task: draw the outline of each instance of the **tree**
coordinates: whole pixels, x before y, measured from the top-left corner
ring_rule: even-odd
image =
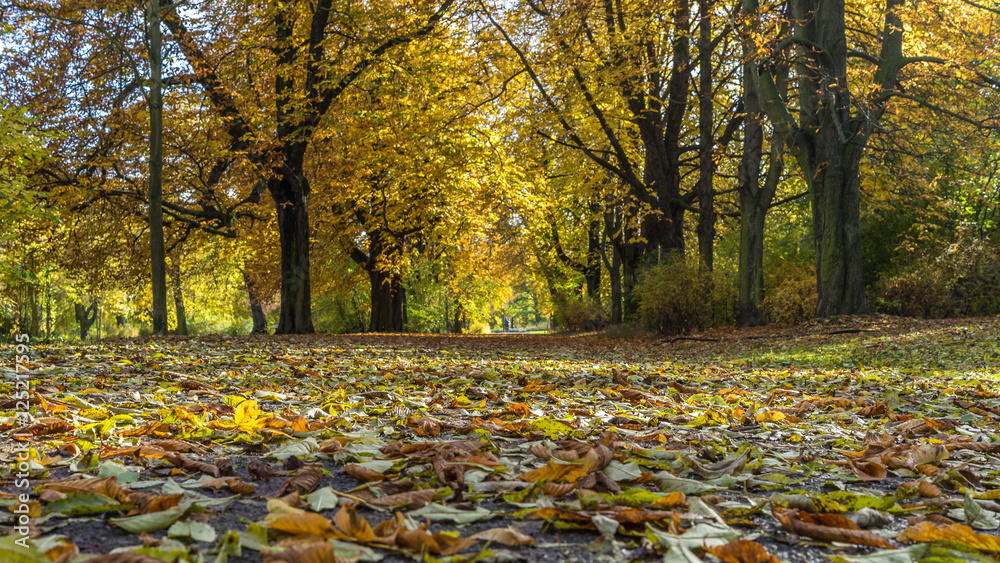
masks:
[[[226,84],[219,69],[222,62],[211,55],[226,52],[224,46],[214,45],[210,51],[202,47],[188,28],[181,13],[171,4],[164,21],[178,41],[182,52],[217,115],[226,120],[231,152],[244,154],[266,177],[258,187],[265,187],[275,205],[281,249],[281,302],[277,333],[313,333],[311,310],[309,201],[311,186],[306,174],[307,156],[316,131],[339,97],[371,67],[375,66],[385,54],[430,34],[453,5],[452,0],[414,10],[388,3],[378,25],[362,33],[357,27],[356,17],[370,14],[335,11],[332,0],[320,0],[315,3],[284,1],[274,3],[240,33],[273,37],[271,69],[274,87],[270,97],[274,112],[270,135],[256,126],[256,121],[243,113],[233,88]],[[384,21],[404,23],[387,26]]]

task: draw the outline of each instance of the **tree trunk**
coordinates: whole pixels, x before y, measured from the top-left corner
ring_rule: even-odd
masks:
[[[404,292],[403,281],[396,265],[402,251],[400,244],[389,234],[378,231],[369,232],[369,248],[365,265],[370,281],[370,304],[371,312],[369,326],[369,332],[402,332],[404,324],[403,315]]]
[[[76,303],[74,307],[75,311],[75,317],[80,326],[80,336],[81,340],[86,340],[90,329],[96,320],[97,316],[97,301],[93,300],[88,308],[80,303]]]
[[[175,334],[186,336],[189,332],[186,321],[186,315],[183,297],[182,282],[179,265],[175,263],[171,269],[170,273],[172,282],[176,317],[176,327]]]
[[[252,321],[252,325],[251,334],[267,334],[267,320],[255,284],[250,277],[246,270],[246,265],[244,265],[243,277],[248,296]]]
[[[738,269],[739,301],[738,322],[740,326],[760,326],[768,323],[763,307],[764,293],[764,237],[766,216],[776,191],[783,170],[782,159],[782,145],[776,135],[772,135],[768,170],[762,187],[760,180],[760,169],[763,157],[763,115],[756,81],[753,77],[751,65],[757,64],[749,58],[749,46],[744,44],[744,54],[748,61],[743,68],[744,105],[745,109],[743,151],[738,171],[738,187],[740,210],[740,244]],[[776,73],[777,92],[784,100],[787,96],[787,65]],[[745,0],[743,10],[751,16],[757,9],[757,0]]]
[[[607,252],[602,253],[602,257],[609,274],[611,289],[611,316],[610,321],[612,325],[620,325],[623,321],[622,271],[621,248],[621,217],[620,210],[608,199],[605,204],[604,223],[605,237],[610,244],[606,245],[611,249],[612,256],[610,262],[607,258]]]
[[[860,219],[859,169],[860,159],[850,158],[851,147],[825,145],[821,134],[814,153],[817,161],[829,164],[816,171],[816,176],[811,183],[813,199],[812,205],[815,234],[818,297],[817,316],[822,317],[849,314],[870,314],[865,292],[863,270],[863,258]]]
[[[590,219],[588,223],[588,245],[584,272],[587,296],[594,304],[601,305],[600,293],[602,265],[601,262],[601,204],[595,197],[590,203],[588,208],[590,215]]]
[[[376,268],[368,273],[371,284],[371,311],[369,327],[369,332],[403,332],[403,309],[404,289],[400,277],[392,272],[385,272]]]
[[[612,254],[611,267],[609,272],[611,287],[611,297],[612,301],[611,310],[611,325],[621,325],[623,321],[623,302],[622,279],[622,265],[621,254],[616,246],[612,246]]]
[[[305,147],[301,147],[302,154],[286,155],[286,161],[280,176],[269,181],[269,189],[276,204],[281,253],[281,293],[279,321],[275,334],[305,334],[314,332],[311,313],[310,264],[310,234],[308,208],[309,184],[302,172]]]
[[[870,134],[885,109],[903,63],[902,46],[904,27],[896,12],[906,0],[886,0],[885,21],[877,63],[873,76],[875,87],[863,108],[852,115],[852,101],[847,78],[847,49],[844,0],[793,0],[794,41],[801,46],[797,72],[799,79],[798,106],[799,124],[779,97],[773,77],[766,68],[759,71],[753,67],[763,108],[786,144],[792,149],[811,193],[815,238],[818,294],[817,315],[868,314],[870,310],[865,296],[861,245],[859,180],[860,162]]]
[[[151,72],[151,78],[148,102],[150,117],[150,158],[149,162],[148,211],[149,215],[153,333],[158,335],[167,334],[167,311],[166,256],[164,238],[162,207],[162,112],[163,105],[162,94],[162,63],[159,0],[148,0],[148,11],[149,48],[148,53]]]
[[[711,28],[712,22],[711,11],[714,3],[710,0],[698,0],[700,21],[699,32],[699,125],[700,137],[698,194],[699,200],[699,215],[697,229],[701,265],[708,271],[712,271],[714,266],[714,240],[716,232],[716,214],[714,208],[714,189],[713,185],[714,165],[713,158],[714,146],[714,94],[712,88],[712,45]]]
[[[456,298],[454,305],[454,320],[452,324],[451,332],[454,334],[460,334],[463,332],[464,312],[464,308],[460,302]]]

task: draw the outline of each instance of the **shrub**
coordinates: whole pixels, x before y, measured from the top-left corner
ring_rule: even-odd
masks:
[[[553,318],[556,326],[563,330],[574,331],[594,331],[603,328],[607,323],[607,318],[603,309],[592,301],[578,297],[562,298],[554,307]]]
[[[816,280],[815,266],[790,263],[784,263],[767,276],[765,298],[763,304],[766,315],[770,321],[791,324],[797,324],[813,318],[816,312],[818,298]]]
[[[986,241],[973,237],[960,235],[941,255],[933,259],[920,260],[897,274],[886,279],[875,288],[875,305],[879,312],[915,317],[934,318],[953,316],[989,316],[1000,315],[1000,251]]]
[[[648,328],[664,334],[686,333],[696,329],[703,329],[714,324],[732,323],[737,305],[737,293],[734,284],[721,272],[714,273],[701,270],[697,261],[678,258],[649,268],[641,276],[636,292],[639,302],[638,314],[641,321]]]

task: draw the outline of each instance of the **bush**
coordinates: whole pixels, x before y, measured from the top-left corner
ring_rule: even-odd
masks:
[[[556,326],[563,330],[574,331],[594,331],[603,328],[607,323],[607,318],[604,310],[592,301],[583,298],[575,297],[562,299],[554,306],[553,317]]]
[[[766,293],[763,306],[768,319],[774,322],[793,324],[800,323],[815,317],[818,299],[815,266],[790,263],[784,263],[773,272],[768,275],[765,285]]]
[[[904,316],[931,318],[955,316],[991,316],[1000,315],[1000,249],[980,239],[961,235],[956,242],[952,244],[937,258],[920,261],[894,276],[889,277],[875,288],[876,311]]]
[[[703,329],[713,325],[731,323],[734,318],[737,305],[737,292],[733,282],[720,272],[713,273],[702,270],[695,260],[676,259],[671,261],[651,267],[642,274],[636,292],[639,302],[638,314],[642,324],[653,330],[665,334],[687,333],[695,329]]]

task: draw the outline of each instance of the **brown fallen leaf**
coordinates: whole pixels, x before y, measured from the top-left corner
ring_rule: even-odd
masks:
[[[338,531],[328,519],[316,513],[310,512],[301,512],[284,515],[268,524],[273,529],[296,536],[319,536],[327,538],[350,539]]]
[[[970,527],[959,524],[952,524],[943,528],[928,521],[924,521],[908,528],[897,537],[897,541],[925,542],[943,541],[943,540],[960,542],[976,549],[989,552],[1000,552],[1000,536],[977,533]]]
[[[84,479],[74,479],[44,483],[41,487],[43,489],[49,489],[68,494],[84,492],[89,492],[101,494],[123,503],[128,502],[128,492],[118,484],[116,477],[108,477],[104,478]]]
[[[796,534],[822,541],[833,541],[892,549],[896,548],[883,537],[877,534],[860,529],[855,523],[838,514],[812,514],[801,512],[797,509],[784,509],[773,507],[772,513],[785,529]]]
[[[849,459],[848,463],[854,475],[858,478],[865,481],[879,481],[885,479],[887,475],[887,470],[885,466],[880,463],[875,461],[861,462]]]
[[[543,486],[543,492],[548,495],[557,498],[569,493],[577,487],[576,483],[558,483],[546,482]]]
[[[440,489],[427,489],[423,490],[405,492],[374,499],[366,501],[365,503],[387,508],[406,505],[411,508],[418,508],[426,504],[432,500],[434,496]]]
[[[207,454],[206,450],[198,446],[185,441],[172,439],[170,440],[160,440],[149,444],[149,446],[169,451],[181,453]]]
[[[256,491],[254,486],[243,481],[238,477],[220,477],[203,482],[201,486],[213,488],[217,490],[226,487],[237,494],[248,495],[252,494]]]
[[[396,545],[418,552],[426,552],[436,555],[449,556],[476,545],[477,541],[467,538],[458,538],[440,533],[431,534],[426,532],[426,524],[414,530],[400,530],[396,537]]]
[[[266,463],[259,460],[253,460],[248,465],[248,471],[255,480],[261,480],[268,481],[269,479],[278,474]]]
[[[43,436],[74,432],[78,429],[75,426],[57,418],[46,417],[40,418],[29,424],[11,431],[11,437],[18,440],[22,436]]]
[[[288,547],[279,552],[272,551],[263,553],[263,563],[354,563],[360,560],[361,553],[351,558],[338,557],[332,544],[324,542],[312,542],[304,545],[299,545]]]
[[[158,512],[177,506],[183,498],[183,494],[167,495],[162,495],[137,491],[127,491],[128,498],[128,502],[132,504],[134,508],[127,515],[148,514]]]
[[[384,474],[369,468],[355,464],[349,464],[344,466],[344,471],[349,476],[360,481],[367,482],[378,482],[386,480],[387,478]]]
[[[509,527],[504,528],[494,528],[482,531],[471,536],[467,539],[493,542],[512,547],[535,543],[532,537],[517,531]]]
[[[195,460],[190,459],[183,455],[168,455],[164,455],[164,459],[176,466],[187,471],[200,471],[211,475],[216,478],[220,476],[220,470],[216,465]]]
[[[753,541],[739,540],[721,546],[705,548],[707,552],[722,560],[725,563],[781,563],[779,559],[769,553],[765,547]]]
[[[534,483],[539,480],[545,479],[550,482],[560,482],[571,483],[575,482],[589,473],[580,464],[567,464],[550,461],[548,464],[541,468],[522,474],[519,478],[525,481]]]
[[[921,480],[919,481],[910,481],[900,484],[899,487],[905,491],[911,491],[916,492],[919,496],[927,498],[940,498],[946,496],[940,488],[928,481]]]
[[[614,454],[610,448],[602,444],[597,444],[586,453],[582,460],[581,467],[585,473],[589,473],[603,469],[613,460]]]
[[[302,496],[314,490],[317,486],[323,474],[322,468],[314,465],[306,465],[297,471],[296,475],[290,479],[281,490],[281,495],[290,492],[297,492]]]
[[[363,543],[369,543],[374,541],[376,537],[373,529],[369,523],[362,517],[358,515],[354,503],[348,503],[333,517],[333,523],[340,531],[345,536],[351,540]]]

